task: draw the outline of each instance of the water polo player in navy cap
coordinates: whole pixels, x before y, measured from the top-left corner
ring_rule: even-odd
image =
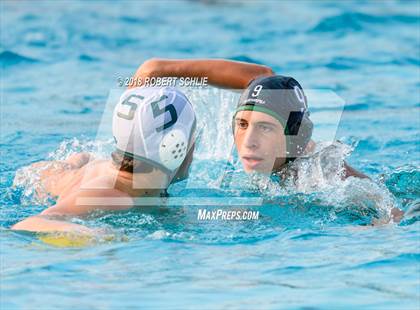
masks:
[[[283,168],[285,164],[302,156],[310,149],[314,147],[314,143],[311,139],[313,125],[309,117],[307,99],[301,86],[294,78],[277,75],[268,66],[220,59],[184,60],[150,59],[142,64],[138,69],[134,77],[135,80],[143,80],[148,77],[190,77],[207,78],[210,84],[218,87],[242,90],[242,94],[236,109],[232,123],[235,143],[241,161],[246,172],[255,171],[265,173],[277,172]],[[344,176],[367,177],[344,163]]]

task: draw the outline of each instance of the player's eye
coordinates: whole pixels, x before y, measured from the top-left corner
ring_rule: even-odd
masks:
[[[246,129],[248,127],[248,123],[244,121],[237,121],[236,123],[238,128],[242,129]]]
[[[274,129],[270,126],[268,126],[266,125],[260,124],[259,127],[262,132],[267,133],[272,131]]]

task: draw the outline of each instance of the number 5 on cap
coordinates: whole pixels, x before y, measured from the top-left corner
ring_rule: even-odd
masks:
[[[157,128],[156,129],[157,133],[165,129],[169,128],[175,124],[177,120],[177,113],[175,108],[173,104],[166,105],[162,110],[159,106],[158,103],[168,98],[168,96],[164,95],[157,101],[151,103],[152,110],[153,112],[153,117],[156,118],[166,112],[169,112],[171,116],[171,120],[163,125]]]
[[[128,97],[120,104],[124,106],[125,105],[130,107],[130,108],[127,115],[121,112],[118,112],[117,115],[118,116],[122,118],[127,120],[131,120],[134,118],[135,112],[137,108],[137,104],[129,101],[133,98],[137,98],[143,101],[144,97],[137,95],[132,95]]]

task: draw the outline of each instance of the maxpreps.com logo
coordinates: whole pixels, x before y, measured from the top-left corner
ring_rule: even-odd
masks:
[[[198,209],[197,220],[236,220],[240,221],[247,220],[259,220],[259,211],[236,210],[231,210],[227,211],[222,209],[212,210],[202,209]]]

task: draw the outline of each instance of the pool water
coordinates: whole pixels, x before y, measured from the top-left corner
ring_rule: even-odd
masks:
[[[420,158],[419,146],[420,112],[420,5],[417,1],[269,2],[238,2],[224,4],[218,1],[148,2],[84,2],[72,1],[47,2],[1,1],[1,135],[0,192],[1,308],[72,308],[107,309],[137,307],[141,308],[220,309],[355,309],[419,309],[420,303]],[[29,216],[37,214],[54,202],[48,196],[41,199],[34,194],[35,179],[31,174],[17,187],[12,187],[14,175],[33,162],[48,159],[62,159],[74,152],[87,150],[104,159],[112,148],[110,137],[97,137],[110,94],[118,90],[117,79],[131,76],[139,64],[151,57],[178,58],[224,58],[267,64],[280,74],[293,76],[306,88],[332,90],[346,102],[335,138],[341,141],[324,148],[321,135],[319,152],[312,157],[312,170],[303,161],[292,167],[305,176],[297,185],[284,184],[256,175],[246,176],[230,152],[232,145],[230,119],[236,96],[226,91],[211,89],[189,94],[196,109],[202,134],[192,166],[190,179],[174,185],[168,190],[172,197],[181,197],[184,202],[163,207],[104,214],[73,221],[106,230],[107,236],[88,245],[59,247],[33,234],[10,231],[11,225]],[[211,210],[241,208],[260,212],[259,221],[197,221],[198,208]],[[371,177],[373,181],[350,178],[345,181],[323,172],[326,157],[329,164],[340,165],[344,158],[353,166]],[[335,110],[321,105],[310,111],[320,133],[329,128],[328,119]],[[386,222],[391,208],[399,208],[407,212],[401,222],[371,226],[371,222]],[[231,206],[234,198],[261,202],[245,206]],[[201,206],[196,202],[211,201]]]

